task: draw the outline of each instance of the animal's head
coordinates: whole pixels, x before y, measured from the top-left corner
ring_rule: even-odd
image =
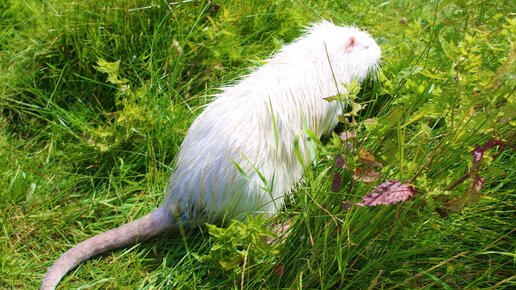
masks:
[[[378,68],[381,55],[381,51],[375,40],[366,32],[362,31],[355,27],[347,27],[339,26],[327,21],[323,21],[309,27],[304,39],[314,46],[312,53],[323,54],[322,58],[331,65],[331,69],[335,76],[337,82],[349,82],[354,79],[361,81],[366,77],[369,72]]]

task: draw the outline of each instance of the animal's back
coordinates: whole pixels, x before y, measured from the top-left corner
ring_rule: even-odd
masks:
[[[177,168],[171,178],[166,202],[181,214],[183,221],[190,223],[196,220],[202,222],[241,217],[250,212],[268,213],[273,214],[283,205],[283,195],[289,192],[302,175],[302,165],[295,155],[294,146],[296,136],[302,132],[305,127],[315,132],[318,137],[330,131],[337,123],[337,116],[342,110],[341,104],[324,100],[324,96],[331,96],[339,93],[339,87],[333,79],[329,61],[326,57],[323,42],[312,44],[310,39],[306,39],[295,44],[301,49],[282,51],[237,84],[226,88],[222,92],[193,123],[186,136],[177,160]],[[305,139],[300,138],[301,152],[305,153],[303,157],[308,158]]]

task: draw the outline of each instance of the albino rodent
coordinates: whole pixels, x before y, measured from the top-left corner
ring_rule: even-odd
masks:
[[[327,21],[322,21],[309,27],[304,35],[284,47],[264,64],[232,86],[225,87],[212,103],[195,120],[188,131],[178,154],[174,172],[171,176],[165,200],[159,208],[141,218],[83,241],[63,254],[49,269],[40,289],[54,289],[65,274],[82,262],[100,253],[139,242],[180,226],[194,227],[206,223],[219,223],[233,219],[241,219],[248,213],[274,214],[283,206],[285,194],[290,192],[303,175],[303,162],[310,162],[306,138],[301,133],[308,128],[319,137],[331,131],[338,122],[336,117],[343,112],[343,104],[337,101],[330,102],[324,99],[347,91],[342,84],[355,80],[362,81],[370,71],[378,67],[381,54],[380,48],[370,35],[353,27],[341,27]],[[297,141],[303,161],[298,160],[294,149]]]

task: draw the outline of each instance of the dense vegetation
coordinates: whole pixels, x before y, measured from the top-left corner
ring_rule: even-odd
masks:
[[[68,248],[90,236],[142,216],[161,202],[173,161],[188,126],[222,85],[231,83],[301,33],[307,24],[325,18],[340,24],[355,24],[371,33],[383,49],[381,71],[363,85],[339,130],[356,133],[351,150],[336,134],[314,145],[317,157],[282,214],[271,222],[290,224],[290,235],[277,243],[263,244],[263,237],[270,235],[267,221],[257,218],[222,229],[211,227],[209,232],[188,233],[182,237],[162,237],[88,261],[66,276],[61,285],[65,288],[260,288],[264,289],[285,288],[515,288],[515,168],[516,8],[513,1],[452,0],[434,1],[303,1],[299,0],[251,1],[220,0],[216,1],[34,1],[0,1],[0,214],[2,229],[0,237],[0,285],[7,288],[37,288],[49,264]],[[392,206],[349,207],[350,202],[357,202],[374,187],[385,180],[409,181],[417,191],[415,199]],[[353,177],[367,159],[381,175],[370,180]],[[338,155],[345,159],[346,167],[334,165]]]

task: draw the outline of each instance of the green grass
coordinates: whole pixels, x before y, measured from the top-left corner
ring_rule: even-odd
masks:
[[[511,1],[286,1],[203,1],[169,4],[165,1],[4,1],[0,3],[0,213],[2,232],[0,236],[0,285],[5,288],[37,288],[48,266],[64,251],[84,239],[146,214],[161,202],[175,154],[190,124],[221,85],[231,83],[301,33],[304,25],[324,17],[340,24],[356,24],[372,33],[382,48],[382,68],[377,81],[367,81],[359,95],[362,101],[371,101],[357,118],[357,125],[341,125],[341,130],[356,130],[359,149],[370,151],[383,164],[381,180],[409,180],[419,190],[416,198],[406,203],[387,207],[342,209],[343,201],[357,201],[377,184],[354,181],[349,171],[332,167],[335,156],[347,152],[338,140],[330,138],[317,145],[317,162],[309,168],[285,210],[273,222],[290,221],[292,232],[284,242],[268,248],[253,239],[269,232],[261,219],[216,232],[192,233],[184,237],[160,237],[149,242],[96,257],[69,273],[60,284],[64,288],[264,288],[346,288],[350,289],[397,288],[487,288],[516,288],[515,189],[515,143],[516,7]],[[513,148],[487,150],[479,171],[485,182],[479,201],[443,217],[437,213],[445,201],[465,195],[471,183],[470,178],[450,190],[450,186],[472,167],[472,150],[491,139],[503,140]],[[341,175],[344,186],[337,192],[331,191],[333,174]],[[234,256],[247,258],[234,261],[224,269],[219,262]],[[102,64],[102,60],[112,63],[119,61],[118,69]],[[355,150],[345,158],[356,163]]]

